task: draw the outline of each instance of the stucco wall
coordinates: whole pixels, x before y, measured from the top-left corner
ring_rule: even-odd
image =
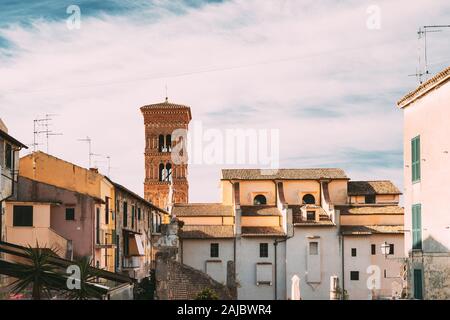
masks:
[[[285,198],[288,204],[302,204],[302,199],[305,194],[312,194],[315,198],[316,204],[320,205],[320,184],[318,181],[312,180],[290,181],[283,181],[283,186]]]
[[[340,281],[342,280],[341,275],[341,266],[340,245],[338,231],[338,227],[296,227],[294,237],[288,240],[286,248],[286,294],[287,298],[291,298],[291,279],[296,274],[300,279],[300,286],[301,298],[305,300],[328,300],[330,296],[330,276],[338,276]],[[309,237],[318,237],[313,241],[319,241],[321,260],[321,264],[316,266],[320,271],[320,275],[321,279],[320,283],[307,283],[307,256],[309,241]]]
[[[276,201],[275,186],[275,182],[268,180],[270,181],[240,181],[240,205],[253,205],[253,200],[256,195],[261,194],[265,196],[267,200],[267,205],[275,205]]]
[[[233,239],[184,239],[182,242],[182,263],[209,274],[212,278],[220,283],[226,284],[227,274],[227,261],[233,261],[234,257],[234,243]],[[207,271],[207,261],[211,260],[220,261],[220,268],[223,272],[211,272],[211,269]],[[215,258],[210,257],[210,243],[219,243],[219,257]]]
[[[343,225],[404,225],[404,215],[400,214],[385,215],[369,214],[365,215],[359,214],[349,214],[345,215],[340,215],[340,223]]]

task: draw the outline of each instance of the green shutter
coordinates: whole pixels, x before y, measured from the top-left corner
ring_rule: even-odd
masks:
[[[420,136],[417,136],[411,140],[411,162],[412,178],[412,182],[414,182],[419,181],[421,176],[420,163]]]
[[[412,206],[412,233],[413,249],[422,249],[421,220],[421,206],[420,204],[416,204]]]
[[[422,280],[422,270],[420,269],[414,269],[414,298],[417,299],[423,299]]]

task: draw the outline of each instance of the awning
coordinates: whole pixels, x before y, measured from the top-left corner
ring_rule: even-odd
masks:
[[[141,236],[137,234],[135,234],[134,237],[136,242],[139,255],[145,255],[145,253],[143,245],[141,238]]]
[[[129,234],[129,255],[132,256],[143,256],[146,254],[145,253],[141,236],[138,234]]]

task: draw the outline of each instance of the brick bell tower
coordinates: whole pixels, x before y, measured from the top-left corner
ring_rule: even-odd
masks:
[[[156,104],[147,105],[140,108],[144,118],[145,130],[145,169],[144,198],[160,208],[167,209],[170,185],[172,184],[173,188],[173,203],[188,203],[188,183],[187,178],[188,168],[187,163],[173,163],[172,158],[172,149],[181,141],[172,141],[172,135],[175,129],[183,129],[187,130],[189,123],[192,119],[190,107],[169,102],[167,97],[165,102]]]

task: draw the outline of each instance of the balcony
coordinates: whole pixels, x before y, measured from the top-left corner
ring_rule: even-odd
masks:
[[[96,247],[99,248],[107,248],[114,247],[116,246],[114,236],[114,231],[112,230],[107,230],[101,229],[97,231]]]

